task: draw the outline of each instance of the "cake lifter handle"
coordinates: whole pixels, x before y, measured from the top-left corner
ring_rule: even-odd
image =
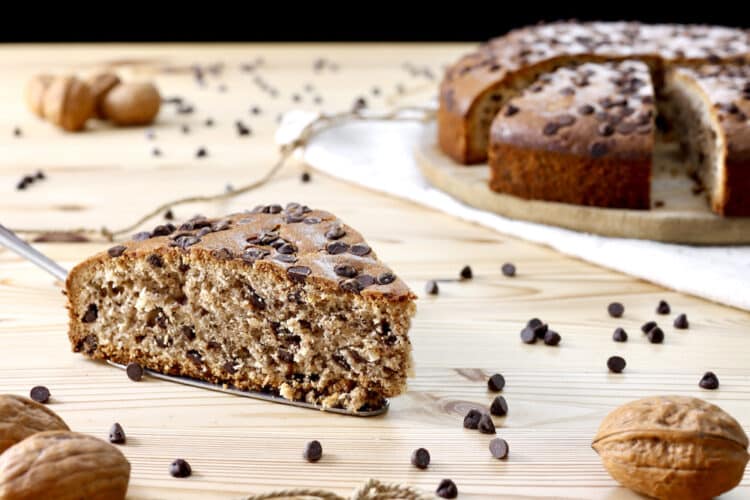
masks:
[[[51,259],[37,250],[20,238],[11,230],[0,224],[0,244],[24,258],[30,261],[54,276],[56,278],[64,282],[67,278],[67,270]]]
[[[150,376],[163,380],[199,388],[288,405],[311,409],[323,410],[334,413],[367,417],[379,415],[387,412],[389,405],[387,400],[382,407],[370,410],[352,411],[336,408],[322,408],[316,405],[297,401],[291,401],[275,395],[251,391],[242,391],[223,386],[185,377],[167,375],[149,370],[145,370]],[[35,264],[63,282],[67,279],[67,272],[64,268],[17,236],[14,232],[0,224],[0,244]],[[106,363],[125,370],[123,365],[108,361]]]

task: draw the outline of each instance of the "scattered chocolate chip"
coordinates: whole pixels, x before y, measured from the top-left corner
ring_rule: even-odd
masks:
[[[671,310],[669,305],[666,301],[662,300],[661,300],[658,305],[656,309],[656,313],[663,315],[669,314]]]
[[[470,409],[465,416],[463,422],[463,427],[469,429],[477,429],[480,419],[482,415],[481,412],[476,409]]]
[[[516,268],[514,264],[510,263],[506,263],[502,265],[501,271],[504,276],[509,277],[514,277],[516,273]]]
[[[463,280],[468,280],[473,278],[473,274],[472,270],[470,266],[466,265],[461,269],[460,274],[460,278]]]
[[[91,323],[97,320],[98,314],[98,306],[92,303],[88,305],[87,309],[83,316],[81,320],[84,323]]]
[[[527,326],[522,329],[520,335],[523,342],[527,344],[534,344],[537,340],[537,336],[534,329]]]
[[[657,326],[650,330],[647,334],[648,339],[651,343],[658,344],[662,343],[664,339],[664,332]]]
[[[311,178],[311,176],[309,172],[303,172],[300,177],[301,182],[306,183],[310,182]]]
[[[708,371],[702,377],[699,382],[699,387],[704,389],[713,390],[718,389],[719,385],[719,380],[715,373]]]
[[[165,212],[164,217],[167,220],[174,220],[174,218],[175,218],[172,210],[170,209],[169,209]]]
[[[424,448],[418,448],[413,451],[411,455],[411,464],[420,469],[425,469],[429,466],[430,460],[430,455],[428,450]]]
[[[36,180],[42,180],[46,179],[46,176],[42,170],[38,170],[34,176]]]
[[[203,158],[209,155],[205,147],[200,147],[196,152],[196,158]]]
[[[359,256],[365,256],[371,252],[371,248],[367,244],[363,243],[358,243],[360,244],[355,244],[350,247],[349,252],[354,255]]]
[[[182,125],[181,128],[182,133],[184,134],[188,134],[190,131],[190,129],[188,125]]]
[[[545,334],[543,340],[546,345],[551,346],[558,346],[561,341],[561,336],[556,332],[552,330],[548,330]]]
[[[494,399],[490,406],[490,414],[497,416],[506,416],[508,409],[507,403],[504,397],[497,395]]]
[[[489,445],[489,449],[493,457],[497,459],[503,459],[507,458],[509,451],[509,447],[507,442],[503,439],[499,438],[495,438],[490,441]]]
[[[109,248],[107,252],[110,257],[114,258],[119,257],[124,253],[127,248],[123,245],[117,245],[110,248]]]
[[[314,440],[306,443],[303,453],[303,457],[309,462],[316,462],[320,460],[322,456],[322,447],[319,441]]]
[[[287,269],[287,275],[292,281],[300,283],[305,281],[305,280],[312,272],[311,268],[304,266],[292,266]]]
[[[20,127],[14,127],[13,132],[14,137],[21,137],[22,135],[22,131]]]
[[[615,342],[626,342],[628,338],[626,331],[623,328],[619,327],[614,330],[613,335],[612,337]]]
[[[495,434],[496,431],[493,420],[489,414],[485,413],[481,415],[478,425],[478,429],[480,433],[487,434]]]
[[[34,386],[30,391],[30,398],[36,402],[44,404],[48,402],[50,398],[50,392],[48,388],[44,386]]]
[[[214,125],[214,121],[212,118],[208,118],[204,121],[204,125],[207,127],[211,127]]]
[[[235,122],[235,127],[239,136],[246,136],[251,135],[252,132],[250,128],[246,126],[243,122],[242,122],[238,120],[236,121]]]
[[[437,282],[433,280],[431,280],[426,283],[425,288],[426,293],[432,295],[437,295],[439,292],[439,288]]]
[[[641,326],[641,331],[645,334],[646,334],[654,328],[657,327],[657,323],[654,321],[650,321],[645,323]]]
[[[618,302],[614,302],[609,304],[607,309],[610,316],[614,318],[619,318],[623,315],[624,311],[624,306]]]
[[[176,478],[182,478],[189,477],[192,473],[191,467],[188,462],[183,459],[176,459],[170,464],[169,471],[170,475]]]
[[[448,479],[443,479],[439,484],[436,490],[436,495],[442,498],[450,499],[454,499],[458,496],[458,492],[457,488],[455,484],[452,480]]]
[[[611,356],[607,361],[607,366],[610,372],[617,373],[621,373],[624,369],[626,365],[625,359],[619,356]]]
[[[357,112],[367,108],[367,102],[365,98],[363,97],[358,97],[354,102],[351,110]]]
[[[141,380],[144,374],[144,369],[139,363],[132,362],[127,365],[126,369],[126,373],[129,379],[136,382]]]
[[[377,277],[377,283],[381,285],[386,285],[391,283],[395,281],[396,277],[393,273],[387,271],[382,273]]]
[[[675,319],[673,324],[675,328],[680,329],[688,329],[689,325],[689,323],[686,314],[683,313],[678,315]]]
[[[111,427],[109,433],[109,442],[115,444],[125,444],[126,440],[126,436],[124,431],[122,427],[119,423],[114,423]]]
[[[502,374],[496,373],[489,377],[487,384],[489,391],[497,392],[502,391],[505,385],[505,380]]]

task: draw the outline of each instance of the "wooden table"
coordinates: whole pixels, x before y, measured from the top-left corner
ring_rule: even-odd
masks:
[[[314,174],[310,184],[300,183],[298,166],[288,166],[271,184],[227,203],[181,207],[174,211],[177,218],[241,210],[259,203],[297,200],[332,211],[363,232],[382,257],[421,295],[412,333],[417,370],[407,395],[395,399],[387,416],[367,419],[337,416],[244,399],[152,380],[134,384],[120,371],[71,353],[66,336],[66,313],[59,283],[8,251],[0,250],[0,392],[27,394],[32,385],[45,384],[53,391],[52,407],[76,430],[104,437],[114,420],[123,424],[129,443],[121,448],[132,464],[131,498],[234,498],[284,487],[325,487],[345,495],[371,476],[433,490],[442,477],[456,480],[462,498],[636,498],[609,478],[589,444],[599,422],[613,407],[638,397],[661,394],[696,395],[720,404],[746,426],[750,424],[750,381],[746,350],[750,315],[654,286],[443,215]],[[277,156],[272,137],[278,113],[294,107],[346,110],[359,95],[375,108],[402,101],[422,102],[434,93],[442,66],[470,47],[466,45],[315,45],[5,46],[0,49],[0,194],[0,222],[11,227],[123,226],[161,202],[183,195],[215,193],[258,177]],[[172,106],[164,109],[150,141],[142,129],[110,129],[103,126],[82,134],[65,134],[29,115],[21,99],[24,82],[35,72],[86,71],[113,64],[126,76],[155,77],[165,96],[181,95],[197,106],[193,115],[177,115]],[[510,457],[504,461],[493,460],[487,449],[490,437],[462,429],[463,414],[473,405],[488,405],[485,377],[497,370],[505,375],[509,415],[499,422],[498,435],[510,442]],[[521,344],[518,333],[526,320],[538,315],[564,336],[560,348]],[[45,243],[37,247],[69,266],[107,245],[103,243]],[[442,283],[439,297],[423,296],[427,279],[455,277],[465,263],[473,266],[473,281]],[[675,312],[688,312],[691,329],[673,330],[670,317],[654,317],[657,300],[667,299]],[[667,327],[664,345],[651,345],[640,335],[639,324],[656,318]],[[225,62],[221,75],[206,74],[204,87],[197,85],[187,66]],[[300,455],[308,439],[320,439],[326,453],[321,463],[307,464]],[[173,479],[166,472],[171,459],[186,458],[195,471],[190,479]],[[433,454],[430,469],[422,472],[409,465],[410,451],[425,446]],[[19,177],[42,168],[49,178],[23,191],[14,190]],[[699,389],[696,382],[710,368],[721,378],[721,389],[712,392]],[[629,365],[622,375],[609,375],[605,360],[616,353],[625,356]],[[626,313],[620,321],[608,317],[605,306],[614,299],[625,303]],[[631,333],[628,344],[615,344],[610,336],[617,325]],[[279,92],[273,99],[252,81],[257,73]],[[517,263],[518,277],[504,278],[499,268],[506,261]],[[233,127],[238,118],[254,130],[251,137],[239,137]],[[726,498],[750,497],[748,479]],[[323,56],[338,68],[313,71],[314,61]],[[254,72],[240,72],[240,63],[264,60]],[[207,147],[208,158],[194,158],[199,146]],[[152,147],[161,148],[162,157],[151,157]],[[248,112],[253,104],[262,108],[258,116]],[[12,136],[15,126],[22,128],[22,138]],[[397,96],[399,84],[406,89],[406,98]]]

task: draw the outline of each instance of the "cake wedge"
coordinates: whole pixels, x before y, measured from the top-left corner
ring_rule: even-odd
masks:
[[[124,364],[135,362],[157,372],[194,378],[243,390],[270,392],[291,400],[354,411],[380,407],[386,398],[403,394],[411,367],[411,348],[408,332],[415,309],[414,296],[405,283],[381,262],[359,233],[329,213],[294,203],[286,205],[267,205],[215,220],[198,216],[177,227],[169,224],[135,235],[133,239],[87,259],[71,270],[67,282],[70,342],[73,350],[92,358]]]

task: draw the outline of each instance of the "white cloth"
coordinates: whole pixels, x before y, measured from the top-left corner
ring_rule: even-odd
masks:
[[[381,192],[409,200],[522,239],[547,245],[563,253],[679,291],[750,311],[750,246],[721,246],[705,247],[671,244],[642,240],[603,237],[534,223],[514,220],[470,207],[428,184],[419,171],[413,152],[423,125],[413,122],[359,122],[347,123],[321,132],[312,139],[302,154],[306,164],[329,175]],[[276,137],[278,143],[290,142],[316,115],[308,112],[292,111],[284,116]]]

